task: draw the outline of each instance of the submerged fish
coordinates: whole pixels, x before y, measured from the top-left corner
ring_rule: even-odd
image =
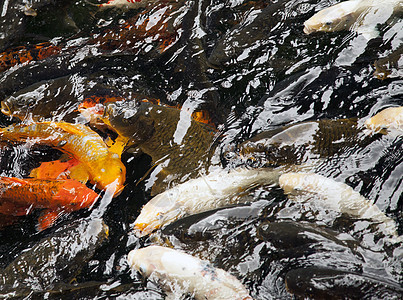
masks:
[[[331,209],[338,212],[347,214],[354,217],[362,219],[370,219],[378,223],[378,227],[382,230],[384,234],[397,237],[397,229],[395,221],[388,217],[374,204],[347,185],[333,180],[317,174],[299,173],[285,173],[280,176],[279,181],[280,186],[286,194],[290,195],[292,199],[299,201],[304,201],[308,197],[315,196]]]
[[[136,99],[131,101],[120,101],[108,103],[103,107],[103,114],[98,117],[124,140],[128,141],[127,147],[136,147],[151,157],[157,173],[152,188],[153,195],[163,191],[172,182],[178,182],[185,175],[197,176],[198,172],[207,166],[211,155],[210,151],[214,141],[216,130],[207,124],[195,120],[193,115],[177,108],[156,104],[150,101],[140,101]]]
[[[390,130],[395,129],[399,131],[403,131],[403,105],[398,107],[390,107],[383,110],[365,121],[365,125],[370,129],[376,132],[384,133]]]
[[[325,158],[342,153],[348,149],[360,145],[361,147],[371,142],[374,137],[370,137],[364,134],[356,119],[351,119],[329,120],[325,119],[323,120],[299,123],[289,126],[285,126],[275,130],[265,131],[239,145],[239,153],[241,158],[260,162],[266,165],[299,164],[309,162],[311,165],[315,159]]]
[[[29,214],[34,209],[46,209],[39,219],[38,229],[42,230],[50,227],[58,216],[63,213],[75,211],[83,208],[87,208],[93,205],[98,198],[98,194],[89,188],[77,181],[72,179],[60,180],[54,180],[36,179],[30,178],[24,179],[4,177],[0,177],[0,213],[6,215],[20,216]]]
[[[106,224],[100,219],[83,219],[59,228],[49,236],[42,239],[28,249],[23,252],[5,268],[0,270],[0,298],[14,298],[33,297],[34,292],[43,292],[52,288],[58,283],[66,283],[72,281],[108,237],[109,230]]]
[[[326,266],[309,266],[307,267],[294,269],[288,272],[285,277],[285,282],[287,290],[298,298],[308,299],[393,299],[400,300],[403,293],[403,287],[397,282],[387,281],[386,279],[351,271],[341,270]]]
[[[135,9],[146,6],[147,5],[152,2],[156,2],[156,0],[109,0],[109,1],[105,3],[99,4],[89,3],[95,5],[101,8],[120,8]]]
[[[19,90],[1,101],[1,112],[6,115],[12,117],[16,117],[21,120],[46,121],[56,121],[73,122],[80,117],[80,112],[78,111],[79,105],[83,105],[88,102],[92,102],[103,103],[109,101],[116,101],[123,98],[118,96],[119,92],[114,89],[104,85],[92,82],[91,78],[80,76],[77,73],[72,75],[56,78],[35,83],[25,88]],[[76,97],[79,89],[80,97]]]
[[[12,125],[8,127],[0,129],[0,140],[18,142],[32,140],[38,143],[51,146],[72,156],[85,165],[89,175],[90,180],[96,184],[99,189],[105,189],[110,185],[114,185],[116,189],[115,194],[118,194],[123,188],[126,170],[120,158],[120,153],[111,152],[101,137],[87,126],[80,124],[45,122],[40,122],[27,125]]]
[[[18,64],[21,64],[35,60],[35,61],[42,60],[50,56],[58,54],[61,50],[61,48],[53,44],[47,42],[27,47],[19,47],[8,50],[0,54],[0,73]]]
[[[403,0],[351,0],[349,1],[345,1],[324,9],[318,12],[304,23],[304,31],[307,35],[317,31],[328,32],[346,30],[353,30],[361,33],[369,39],[377,36],[378,34],[375,27],[378,24],[388,21],[393,14],[403,10]]]
[[[222,300],[226,299],[237,300],[253,299],[239,280],[222,269],[216,268],[206,261],[200,260],[188,254],[169,248],[158,246],[147,246],[149,247],[133,250],[128,255],[128,260],[132,269],[139,271],[142,275],[150,278],[150,280],[158,282],[167,292],[178,292],[190,294],[196,299]]]
[[[278,183],[279,171],[274,169],[253,169],[239,168],[229,171],[221,169],[212,172],[205,176],[189,180],[170,189],[152,198],[142,209],[140,214],[135,221],[135,227],[136,233],[140,236],[146,235],[159,228],[187,215],[195,214],[237,203],[239,201],[236,196],[259,185],[272,185]]]

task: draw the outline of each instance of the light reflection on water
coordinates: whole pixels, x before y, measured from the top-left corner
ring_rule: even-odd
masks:
[[[172,106],[181,105],[182,110],[172,139],[179,145],[188,131],[190,114],[200,109],[208,110],[221,131],[221,137],[208,151],[216,150],[213,162],[218,163],[220,150],[226,151],[262,132],[306,121],[329,119],[357,118],[360,124],[384,108],[403,104],[402,62],[390,61],[391,73],[389,78],[381,80],[374,76],[376,61],[401,56],[403,24],[402,20],[379,26],[380,36],[369,40],[353,32],[316,33],[308,36],[303,33],[303,22],[315,12],[334,3],[328,1],[278,0],[273,3],[268,1],[196,1],[163,1],[144,10],[124,11],[109,10],[98,12],[84,1],[72,2],[54,11],[57,16],[70,16],[76,26],[61,26],[59,21],[49,17],[49,8],[45,9],[42,19],[35,19],[20,15],[14,6],[8,6],[8,14],[16,13],[21,23],[7,18],[0,26],[7,33],[1,41],[2,51],[9,47],[53,39],[63,48],[61,55],[10,69],[0,75],[0,93],[3,98],[20,96],[23,102],[35,97],[31,113],[57,120],[77,121],[76,104],[92,94],[114,94],[129,98],[139,94],[159,99]],[[371,290],[377,281],[393,288],[401,279],[401,247],[387,248],[373,231],[369,220],[356,220],[304,204],[296,204],[288,200],[279,189],[259,189],[248,194],[252,204],[186,218],[169,226],[161,235],[176,247],[209,260],[238,277],[257,299],[291,298],[285,287],[286,272],[304,267],[327,268],[350,272],[367,283],[354,286],[333,282],[333,296],[341,296],[345,287],[349,297],[361,297],[366,291],[376,298],[391,294]],[[64,294],[86,298],[116,296],[137,299],[158,299],[163,294],[157,284],[141,281],[139,275],[129,270],[125,257],[129,250],[149,244],[150,240],[133,238],[130,226],[147,200],[158,166],[145,181],[140,181],[150,167],[150,157],[125,153],[122,158],[128,169],[127,185],[121,195],[112,201],[102,213],[110,229],[109,240],[84,267],[77,277],[78,289],[63,287]],[[401,234],[403,223],[402,213],[403,167],[402,135],[380,137],[367,145],[351,144],[340,153],[315,162],[315,172],[350,185],[397,222]],[[32,227],[36,214],[0,232],[0,237],[4,242],[0,256],[6,263],[29,245],[54,232],[37,233]],[[1,173],[10,176],[25,176],[31,149],[16,146],[9,162]],[[56,226],[89,216],[90,212],[79,212],[63,218]],[[54,27],[53,33],[43,29],[38,20],[44,20]],[[135,24],[138,29],[126,32],[127,21]],[[1,124],[11,124],[10,120],[2,117]],[[56,297],[61,294],[53,292],[47,296]],[[301,131],[301,138],[310,135]],[[188,178],[189,174],[181,174],[181,178]],[[41,100],[49,104],[41,106]]]

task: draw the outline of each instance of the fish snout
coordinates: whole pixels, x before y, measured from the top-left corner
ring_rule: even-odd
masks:
[[[305,21],[304,26],[303,32],[308,35],[316,31],[315,29],[306,22]]]
[[[158,229],[149,225],[151,224],[145,223],[135,223],[134,228],[133,230],[135,235],[139,238],[143,237],[148,235],[154,231],[154,229]]]
[[[10,107],[10,103],[6,100],[2,101],[1,102],[1,112],[6,115],[9,116],[12,114],[12,111]]]

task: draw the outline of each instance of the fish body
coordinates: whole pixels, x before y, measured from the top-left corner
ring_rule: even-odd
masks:
[[[6,215],[20,216],[29,214],[34,209],[46,209],[44,214],[39,218],[39,229],[42,230],[51,226],[60,213],[67,213],[92,206],[98,198],[98,194],[89,188],[77,181],[72,179],[60,180],[50,180],[29,178],[25,179],[4,177],[0,177],[0,213]]]
[[[333,180],[317,174],[301,173],[285,173],[280,176],[279,183],[285,194],[289,194],[293,200],[306,200],[307,196],[316,196],[327,207],[337,212],[344,213],[357,218],[364,219],[370,219],[380,224],[378,225],[384,233],[393,236],[397,236],[396,223],[392,219],[388,217],[374,204],[347,185]]]
[[[385,57],[381,58],[374,62],[375,69],[374,76],[379,79],[383,80],[387,78],[399,78],[403,77],[403,44],[393,51]]]
[[[239,145],[239,150],[240,158],[244,159],[251,159],[265,165],[299,164],[339,154],[349,148],[355,147],[357,145],[364,146],[372,140],[362,133],[362,128],[357,124],[357,119],[351,119],[329,120],[325,119],[323,120],[299,123],[284,127],[275,130],[265,131]]]
[[[187,215],[195,214],[233,204],[237,202],[236,196],[256,186],[266,184],[277,184],[279,175],[278,170],[268,169],[253,169],[239,168],[228,172],[228,171],[221,169],[214,171],[207,175],[192,179],[167,190],[151,199],[142,209],[140,214],[135,221],[135,227],[136,233],[140,236],[146,235],[159,228]]]
[[[0,54],[0,73],[18,64],[26,63],[34,60],[37,61],[42,60],[50,56],[58,54],[61,50],[61,48],[53,44],[49,43],[43,43],[35,45],[28,47],[19,47],[8,50]]]
[[[370,129],[377,132],[383,132],[387,130],[395,129],[399,131],[403,131],[403,105],[398,107],[390,107],[383,110],[378,113],[365,121],[365,125]]]
[[[131,268],[142,273],[142,275],[150,278],[151,280],[156,281],[168,292],[175,292],[177,288],[183,293],[189,293],[196,299],[222,299],[241,300],[252,299],[245,287],[236,278],[225,271],[214,267],[209,262],[200,260],[188,254],[169,248],[158,246],[147,246],[149,247],[133,250],[128,255],[128,260]]]
[[[128,147],[138,147],[142,152],[151,156],[153,165],[161,168],[152,187],[152,194],[154,195],[164,190],[172,183],[179,182],[183,176],[197,176],[198,172],[207,166],[211,155],[210,151],[213,145],[216,132],[214,128],[204,123],[195,120],[190,113],[184,112],[177,108],[162,105],[158,105],[149,101],[124,101],[105,104],[104,114],[101,117],[104,122],[121,137],[129,140]]]
[[[288,291],[293,294],[296,298],[323,299],[393,299],[400,300],[403,293],[403,287],[397,282],[389,281],[385,278],[381,278],[369,275],[362,272],[356,272],[343,270],[328,266],[305,266],[302,268],[296,268],[286,273],[285,278],[285,284]],[[322,287],[332,287],[328,290]]]
[[[0,130],[0,140],[16,142],[32,140],[38,143],[51,146],[74,157],[85,165],[88,171],[91,181],[95,183],[99,189],[105,189],[111,184],[116,185],[116,193],[122,190],[125,179],[125,167],[120,159],[120,154],[109,151],[108,147],[100,136],[95,132],[85,125],[78,124],[47,122],[39,122],[28,125],[12,125]]]
[[[155,1],[145,0],[109,0],[108,2],[97,5],[98,7],[103,8],[121,8],[134,9],[146,6],[149,3]]]
[[[106,101],[111,101],[117,98],[117,92],[113,89],[99,84],[93,85],[89,84],[90,78],[79,76],[73,73],[73,75],[56,78],[35,83],[25,88],[20,89],[16,92],[1,101],[1,112],[6,115],[12,117],[16,117],[22,120],[45,121],[56,121],[73,122],[79,118],[80,114],[77,110],[80,105],[84,105],[88,102],[95,102],[102,103]],[[77,97],[77,89],[80,89],[80,97]]]
[[[318,12],[304,23],[304,33],[309,34],[320,31],[323,32],[331,32],[345,30],[353,30],[365,34],[369,38],[377,36],[375,25],[386,22],[395,12],[403,10],[403,0],[385,0],[381,1],[377,0],[351,0],[349,1],[345,1],[324,9]]]

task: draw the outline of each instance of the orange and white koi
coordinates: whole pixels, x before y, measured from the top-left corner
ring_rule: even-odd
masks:
[[[98,198],[98,194],[89,188],[77,181],[72,179],[60,180],[49,180],[28,178],[24,179],[9,177],[0,177],[0,213],[5,215],[20,216],[27,215],[34,209],[46,209],[44,214],[39,218],[39,224],[38,228],[42,230],[51,226],[58,216],[62,213],[70,212],[89,207],[93,205]]]
[[[111,152],[104,141],[98,134],[88,127],[82,124],[61,123],[49,122],[39,122],[28,125],[12,125],[8,127],[0,129],[0,139],[8,141],[17,142],[31,140],[34,142],[51,146],[61,151],[70,155],[84,164],[88,172],[91,182],[95,183],[98,188],[104,190],[111,184],[115,184],[116,190],[115,195],[121,191],[124,185],[126,169],[120,158],[121,153]]]
[[[207,261],[204,261],[180,251],[160,246],[149,246],[144,248],[133,250],[128,254],[128,261],[131,268],[139,272],[143,275],[160,284],[163,289],[176,299],[181,299],[182,294],[191,294],[195,299],[224,300],[252,300],[252,298],[247,290],[239,280],[227,272],[219,268],[216,268]]]

